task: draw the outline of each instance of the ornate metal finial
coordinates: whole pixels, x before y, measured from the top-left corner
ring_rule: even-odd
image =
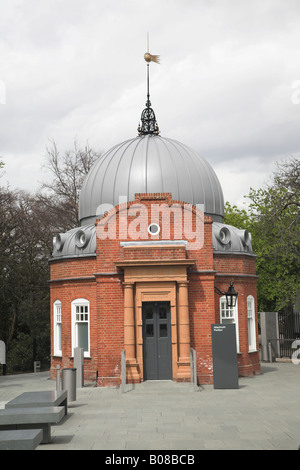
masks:
[[[150,98],[149,85],[149,66],[150,62],[159,63],[159,55],[151,55],[149,52],[149,35],[148,37],[148,51],[145,53],[144,58],[147,63],[147,98],[146,107],[143,111],[141,115],[141,123],[138,127],[138,134],[141,135],[148,135],[146,134],[159,135],[159,128],[156,119],[155,114],[151,106]]]
[[[145,135],[149,134],[158,135],[159,133],[159,129],[153,109],[151,107],[151,103],[149,99],[148,99],[146,103],[146,107],[143,111],[141,115],[141,123],[138,127],[138,131],[139,135]]]

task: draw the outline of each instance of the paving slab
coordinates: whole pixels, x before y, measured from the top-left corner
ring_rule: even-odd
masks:
[[[34,450],[43,439],[43,433],[41,429],[28,429],[24,430],[14,430],[0,431],[0,450]]]
[[[262,364],[262,374],[256,377],[239,379],[240,388],[231,390],[215,390],[212,385],[202,385],[196,393],[191,384],[178,384],[171,381],[156,381],[133,385],[127,385],[125,393],[116,388],[99,388],[89,385],[77,390],[77,399],[68,406],[68,415],[61,424],[52,427],[52,442],[45,446],[38,445],[37,450],[144,450],[186,450],[199,449],[216,450],[220,449],[233,450],[297,450],[300,443],[300,410],[299,406],[300,374],[300,367],[291,363]],[[55,390],[55,381],[51,381],[48,372],[15,376],[0,376],[0,406],[11,400],[24,391]]]

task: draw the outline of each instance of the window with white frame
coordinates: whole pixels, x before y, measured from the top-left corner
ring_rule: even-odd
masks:
[[[61,356],[62,354],[62,321],[61,306],[61,302],[58,300],[56,300],[53,305],[53,309],[54,329],[53,328],[54,336],[54,355]]]
[[[90,326],[89,328],[90,320],[90,308],[89,301],[85,299],[77,299],[72,302],[72,355],[74,355],[74,348],[78,347],[83,348],[85,358],[90,356]]]
[[[220,322],[223,324],[235,324],[236,326],[236,336],[237,352],[239,352],[239,339],[238,318],[238,306],[237,302],[235,307],[227,307],[226,299],[225,295],[220,298]]]
[[[249,351],[255,351],[256,349],[256,337],[255,316],[255,307],[254,298],[251,294],[247,298],[247,308],[248,330],[248,343]]]

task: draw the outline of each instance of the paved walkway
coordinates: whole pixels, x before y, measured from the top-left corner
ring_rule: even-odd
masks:
[[[69,413],[59,425],[52,426],[52,442],[47,445],[39,445],[37,450],[195,450],[209,449],[248,450],[297,450],[300,443],[300,367],[291,363],[262,364],[262,375],[252,378],[239,378],[240,389],[231,390],[216,390],[211,386],[203,386],[195,393],[192,384],[181,384],[165,381],[151,381],[133,386],[128,385],[124,394],[115,388],[97,388],[91,385],[77,390],[77,400],[69,404]],[[8,376],[0,376],[0,406],[25,391],[42,390],[54,390],[56,383],[49,379],[49,373],[43,373]]]

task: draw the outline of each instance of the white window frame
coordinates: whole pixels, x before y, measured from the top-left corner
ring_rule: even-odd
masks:
[[[247,316],[248,338],[248,348],[249,352],[256,351],[256,335],[255,314],[255,301],[253,296],[248,294],[247,299]]]
[[[78,325],[82,323],[87,323],[88,327],[88,349],[84,351],[84,357],[90,357],[90,302],[86,299],[82,298],[78,298],[71,302],[72,331],[72,356],[74,356],[74,348],[78,347]]]
[[[238,315],[238,301],[236,301],[236,306],[234,307],[230,307],[228,308],[226,304],[226,296],[222,296],[220,299],[220,323],[226,324],[227,323],[235,324],[236,326],[236,342],[237,350],[238,354],[240,352],[239,345],[239,336]]]
[[[53,303],[53,331],[54,347],[53,351],[55,356],[62,356],[62,311],[61,313],[62,306],[61,301],[57,300]]]

